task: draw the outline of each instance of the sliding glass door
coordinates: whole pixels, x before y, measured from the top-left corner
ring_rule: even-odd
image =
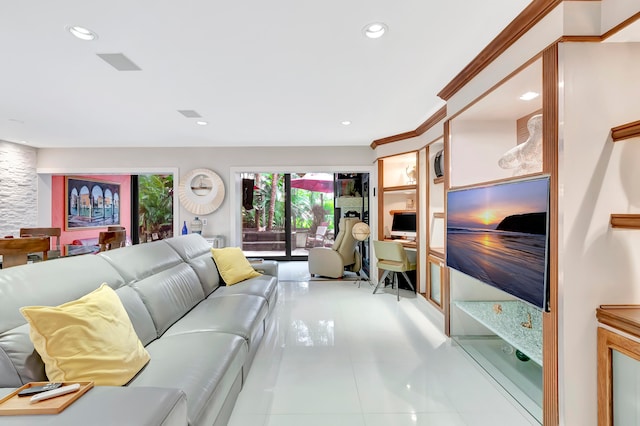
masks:
[[[263,173],[242,173],[242,248],[246,256],[287,260],[306,259],[309,247],[328,246],[332,244],[334,231],[333,206],[334,176],[330,173]]]
[[[132,231],[134,243],[143,243],[173,237],[173,220],[174,204],[173,193],[174,183],[172,174],[147,174],[145,175],[132,175],[131,180],[132,192]]]

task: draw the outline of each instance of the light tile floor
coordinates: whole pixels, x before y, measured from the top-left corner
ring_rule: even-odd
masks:
[[[352,281],[310,281],[306,262],[280,262],[280,296],[273,320],[259,349],[244,387],[239,396],[229,426],[388,426],[421,425],[446,426],[452,425],[489,426],[501,425],[526,426],[540,425],[525,412],[434,326],[425,300],[409,292],[401,292],[400,303],[391,291],[372,295],[369,285],[358,286]]]

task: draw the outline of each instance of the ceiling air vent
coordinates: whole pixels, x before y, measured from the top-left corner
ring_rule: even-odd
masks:
[[[122,53],[112,53],[110,54],[97,54],[99,57],[119,71],[138,71],[142,69],[134,63]]]
[[[178,112],[187,118],[201,118],[202,116],[194,110],[178,110]]]

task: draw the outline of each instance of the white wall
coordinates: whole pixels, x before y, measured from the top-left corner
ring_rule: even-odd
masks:
[[[450,145],[450,162],[451,172],[450,181],[451,187],[456,187],[512,177],[513,170],[500,168],[497,161],[509,150],[516,146],[517,137],[515,121],[509,120],[477,121],[466,121],[453,119],[450,129],[452,143]]]
[[[26,146],[0,140],[0,238],[9,235],[18,237],[20,227],[32,227],[37,225],[38,194],[38,185],[36,173],[36,149]]]
[[[640,12],[640,3],[636,0],[602,0],[601,15],[601,32],[604,33],[617,25],[628,17]]]
[[[231,208],[231,199],[241,200],[241,197],[232,197],[231,192],[237,189],[232,179],[232,170],[242,169],[247,171],[264,170],[265,167],[272,166],[280,171],[287,169],[292,172],[301,171],[352,171],[345,169],[354,166],[373,167],[374,153],[368,146],[360,147],[345,147],[325,146],[327,147],[219,148],[124,148],[102,149],[39,149],[37,163],[38,173],[46,174],[91,173],[131,173],[137,170],[148,173],[154,170],[162,170],[179,169],[177,178],[195,168],[209,168],[221,176],[227,192],[224,202],[218,210],[204,217],[208,223],[203,229],[203,235],[224,235],[228,244],[234,241],[231,229],[231,216],[235,210]],[[190,223],[194,215],[180,207],[178,220],[180,224],[185,220]],[[42,212],[40,217],[45,217],[48,212]]]
[[[597,401],[596,325],[595,310],[600,304],[640,304],[640,231],[612,229],[609,225],[610,213],[640,213],[640,138],[613,143],[610,137],[610,128],[640,119],[640,78],[640,43],[617,44],[613,43],[567,43],[561,46],[560,56],[563,67],[560,81],[564,83],[564,94],[560,97],[561,115],[560,211],[562,219],[560,223],[559,348],[560,393],[564,425],[596,425]]]

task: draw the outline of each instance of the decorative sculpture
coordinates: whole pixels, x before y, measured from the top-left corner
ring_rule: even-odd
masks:
[[[523,143],[516,146],[505,153],[498,162],[499,166],[504,169],[514,169],[513,176],[534,173],[542,171],[543,154],[542,147],[542,114],[538,114],[531,117],[527,123],[527,128],[529,132],[529,138]]]
[[[527,328],[532,328],[532,320],[531,313],[528,313],[528,320],[525,322],[523,322],[521,323],[522,327]]]

